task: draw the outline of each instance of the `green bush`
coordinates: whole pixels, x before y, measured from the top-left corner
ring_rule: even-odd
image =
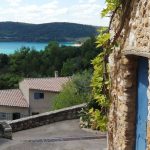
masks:
[[[104,78],[103,61],[104,57],[104,53],[100,53],[92,62],[92,63],[94,67],[94,71],[92,79],[91,88],[92,86],[92,100],[88,103],[87,107],[80,112],[80,123],[81,127],[91,128],[97,130],[104,131],[108,130],[107,129],[108,116],[107,115],[109,107],[109,100],[107,95],[109,94],[108,90],[109,86],[109,80],[105,81]]]
[[[70,82],[67,83],[64,87],[62,92],[57,96],[53,99],[53,109],[59,109],[76,105],[89,102],[91,98],[91,89],[90,85],[91,77],[91,72],[89,71],[84,71],[84,72],[79,74],[79,73],[73,76]]]

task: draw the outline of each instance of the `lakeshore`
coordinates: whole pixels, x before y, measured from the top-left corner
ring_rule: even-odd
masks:
[[[34,49],[38,51],[44,50],[45,48],[48,44],[49,43],[44,42],[46,43],[36,42],[0,42],[0,53],[7,54],[12,54],[16,51],[23,47],[28,47],[32,49]],[[59,42],[59,45],[62,46],[67,46],[80,47],[81,45],[81,44],[73,42]]]

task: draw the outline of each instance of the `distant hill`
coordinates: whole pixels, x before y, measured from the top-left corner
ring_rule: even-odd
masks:
[[[47,42],[52,40],[59,41],[73,41],[78,39],[79,38],[86,38],[97,34],[97,28],[99,27],[94,26],[86,25],[71,23],[55,23],[37,24],[33,24],[14,22],[0,22],[0,41],[19,41],[38,42]]]

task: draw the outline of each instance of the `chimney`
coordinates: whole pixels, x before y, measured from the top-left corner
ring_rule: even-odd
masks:
[[[55,74],[55,78],[59,77],[58,76],[58,71],[55,71],[54,74]]]

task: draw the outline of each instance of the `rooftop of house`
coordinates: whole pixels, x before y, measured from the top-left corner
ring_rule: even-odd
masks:
[[[24,84],[30,89],[46,91],[53,92],[60,92],[62,89],[64,84],[65,84],[72,78],[68,77],[57,77],[53,78],[26,78],[22,81],[20,83]],[[22,91],[19,89],[12,89],[8,90],[0,90],[0,106],[7,106],[18,107],[22,107],[26,108],[30,106],[29,105],[23,95]]]
[[[21,107],[25,107],[25,108],[29,107],[29,106],[22,93],[19,89],[13,89],[9,90],[0,90],[0,105],[2,106],[6,106]]]
[[[37,90],[47,91],[56,92],[60,92],[62,89],[64,84],[65,85],[71,78],[69,77],[52,77],[50,78],[26,78],[22,81],[20,82],[27,85],[26,86],[30,89]]]

